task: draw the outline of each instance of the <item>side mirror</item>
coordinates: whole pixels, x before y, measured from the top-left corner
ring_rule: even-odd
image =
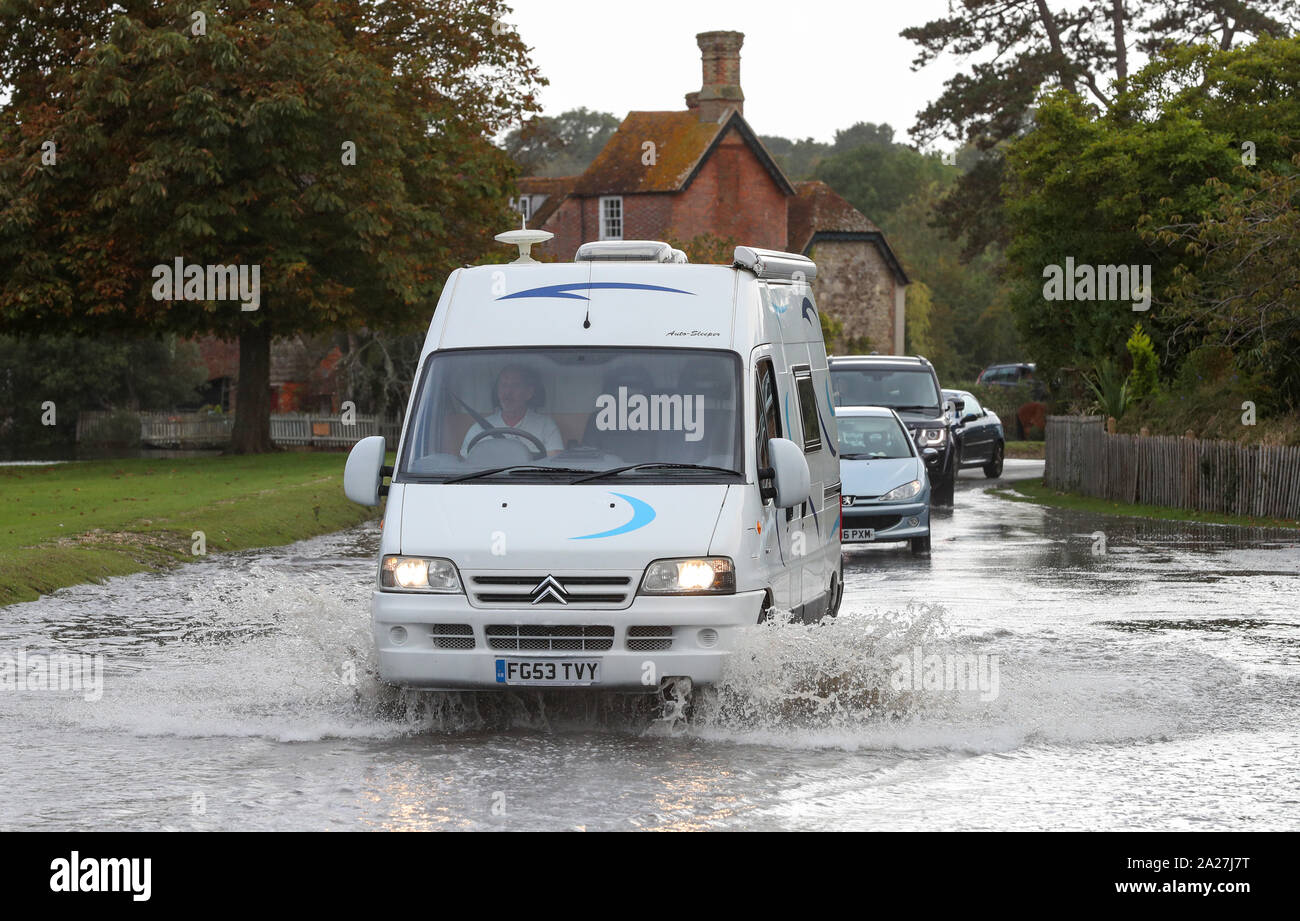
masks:
[[[964,414],[961,418],[961,422],[964,424],[975,420],[981,417],[982,414],[977,414],[973,412]]]
[[[358,441],[351,450],[344,469],[344,493],[349,500],[365,506],[377,506],[381,496],[386,494],[387,488],[381,484],[384,475],[391,475],[391,469],[384,466],[386,443],[383,436],[369,436]]]
[[[929,462],[939,457],[939,452],[936,448],[928,447],[922,450],[921,454],[924,461]]]
[[[800,504],[809,498],[811,477],[809,467],[803,450],[790,440],[783,438],[771,438],[768,443],[769,456],[772,464],[771,473],[775,490],[775,504],[782,508],[790,508]]]

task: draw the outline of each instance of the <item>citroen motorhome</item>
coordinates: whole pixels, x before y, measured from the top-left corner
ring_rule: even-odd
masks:
[[[821,325],[809,286],[817,267],[805,257],[738,246],[733,265],[695,265],[663,242],[613,241],[584,244],[572,263],[534,263],[527,248],[550,235],[522,229],[497,236],[521,249],[516,263],[457,269],[446,282],[425,342],[393,468],[384,466],[386,445],[380,436],[358,441],[346,463],[345,492],[351,500],[375,506],[387,495],[371,610],[381,678],[399,686],[452,689],[502,689],[519,685],[578,686],[651,691],[717,682],[739,628],[778,615],[814,620],[836,615],[842,593],[838,446]]]

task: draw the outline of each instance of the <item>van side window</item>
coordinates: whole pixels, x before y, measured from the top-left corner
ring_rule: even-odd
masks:
[[[764,358],[758,362],[756,378],[757,384],[756,396],[757,422],[756,429],[757,435],[756,456],[758,468],[770,467],[771,463],[768,447],[769,438],[782,437],[776,379],[771,359]]]
[[[803,446],[806,453],[821,450],[822,439],[815,390],[811,370],[806,367],[793,369],[802,425]]]

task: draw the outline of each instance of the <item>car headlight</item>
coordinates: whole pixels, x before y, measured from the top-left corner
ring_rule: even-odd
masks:
[[[909,499],[919,495],[923,487],[923,485],[920,480],[914,480],[906,484],[896,487],[880,497],[880,501],[887,501]]]
[[[449,559],[413,557],[390,555],[382,558],[380,569],[380,583],[383,590],[444,593],[462,593],[462,585],[455,566]]]
[[[917,437],[918,443],[922,446],[931,446],[944,444],[948,431],[944,428],[918,430]]]
[[[736,585],[734,566],[731,559],[723,557],[707,557],[658,560],[650,564],[646,571],[640,590],[642,594],[674,595],[703,594],[734,594]]]

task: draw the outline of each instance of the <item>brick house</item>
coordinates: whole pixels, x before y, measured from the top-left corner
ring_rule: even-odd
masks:
[[[553,232],[555,238],[536,250],[543,258],[570,260],[580,243],[601,239],[658,239],[681,245],[705,236],[759,247],[807,254],[819,264],[813,288],[820,309],[844,324],[843,337],[865,339],[882,354],[903,352],[904,297],[908,279],[880,229],[823,182],[790,182],[744,118],[739,72],[742,32],[706,32],[695,36],[702,54],[703,84],[699,91],[687,94],[685,111],[631,112],[582,175],[556,178],[521,177],[516,202],[531,226]]]
[[[307,337],[275,338],[272,343],[270,373],[271,411],[275,413],[305,412],[327,414],[339,413],[344,396],[337,366],[344,354],[329,336]],[[235,412],[239,362],[239,346],[237,341],[224,341],[211,335],[196,340],[203,361],[208,371],[208,383],[201,388],[200,400],[203,404],[220,406],[226,412]]]

